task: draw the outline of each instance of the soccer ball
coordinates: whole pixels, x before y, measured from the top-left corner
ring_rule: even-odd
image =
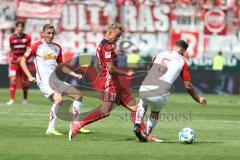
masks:
[[[179,141],[182,142],[186,143],[187,144],[192,144],[192,143],[196,137],[196,134],[194,130],[190,128],[183,128],[179,133]]]

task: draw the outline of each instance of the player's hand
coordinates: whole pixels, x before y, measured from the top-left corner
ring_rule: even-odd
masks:
[[[205,105],[207,102],[207,100],[203,97],[199,97],[199,103],[203,105]]]
[[[76,78],[79,80],[83,79],[82,78],[82,75],[80,74],[76,74],[75,77]]]
[[[36,78],[31,76],[31,77],[28,78],[30,82],[36,83],[34,82],[36,82]]]
[[[129,70],[127,73],[127,77],[130,77],[134,75],[136,73],[132,70]]]

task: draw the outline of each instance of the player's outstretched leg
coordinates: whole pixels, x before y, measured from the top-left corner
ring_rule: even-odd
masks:
[[[80,122],[72,122],[70,125],[69,136],[69,140],[72,140],[77,134],[80,129],[86,125],[87,125],[109,116],[110,114],[113,103],[111,102],[102,102],[102,104],[98,107],[91,111],[84,117],[83,118]]]

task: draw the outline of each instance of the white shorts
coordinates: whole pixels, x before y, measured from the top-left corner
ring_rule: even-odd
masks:
[[[71,86],[71,85],[65,82],[61,81],[60,83],[64,83],[64,85],[57,86],[59,85],[54,86],[54,88],[52,88],[49,84],[48,80],[44,81],[39,81],[37,84],[39,88],[44,95],[45,97],[50,98],[51,95],[55,93],[59,93],[63,94],[64,91]],[[60,82],[56,82],[56,84],[58,83]]]
[[[143,103],[143,105],[150,105],[151,111],[157,112],[161,111],[161,110],[167,102],[169,94],[165,95],[150,97],[143,97],[141,98],[139,103]]]

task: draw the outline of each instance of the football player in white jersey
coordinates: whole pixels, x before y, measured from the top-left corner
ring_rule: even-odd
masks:
[[[203,97],[197,95],[194,90],[192,85],[187,63],[183,55],[188,48],[188,44],[183,40],[180,40],[176,42],[172,51],[168,51],[162,52],[156,55],[156,56],[153,60],[152,66],[144,80],[141,86],[139,91],[140,95],[140,99],[137,110],[136,115],[136,123],[134,129],[135,134],[140,142],[147,142],[148,137],[156,125],[158,120],[159,114],[164,105],[167,103],[168,95],[169,97],[174,82],[180,74],[184,84],[185,88],[193,99],[198,103],[202,104],[202,105],[206,104],[206,99]],[[146,123],[144,133],[141,132],[140,125],[142,121],[148,106],[152,107],[151,108],[151,113]],[[163,140],[158,140],[161,142]]]
[[[55,129],[56,127],[57,115],[59,108],[62,103],[63,99],[63,94],[74,99],[73,104],[73,121],[79,121],[80,110],[82,103],[82,92],[77,89],[73,86],[58,79],[55,73],[55,70],[61,68],[67,74],[73,77],[78,79],[82,79],[82,74],[77,74],[66,67],[62,65],[62,50],[59,44],[52,42],[55,34],[55,30],[54,26],[49,24],[44,24],[41,36],[43,39],[35,43],[26,51],[23,57],[20,62],[21,67],[27,76],[30,82],[36,82],[42,93],[53,102],[50,112],[50,118],[48,128],[45,134],[61,135],[63,134],[59,132]],[[32,76],[27,67],[26,62],[32,57],[33,57],[36,70],[36,78]],[[88,130],[83,129],[82,131],[88,132]]]

